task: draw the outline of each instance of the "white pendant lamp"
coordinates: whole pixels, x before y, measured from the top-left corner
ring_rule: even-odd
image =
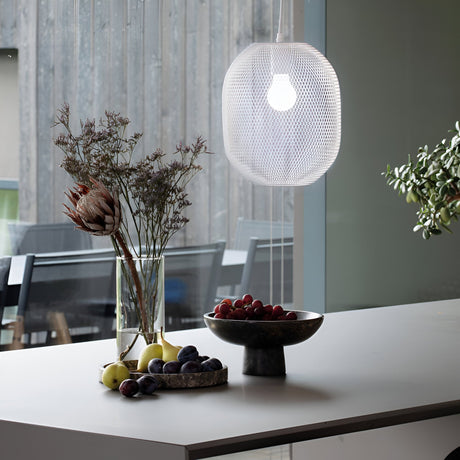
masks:
[[[225,76],[222,95],[222,111],[224,146],[226,154],[231,164],[246,177],[255,183],[271,186],[301,186],[310,184],[323,175],[335,160],[340,146],[341,118],[340,87],[334,70],[329,61],[317,50],[307,43],[282,43],[281,25],[276,43],[254,43],[247,47],[232,63]],[[282,14],[282,0],[280,10],[280,25]]]

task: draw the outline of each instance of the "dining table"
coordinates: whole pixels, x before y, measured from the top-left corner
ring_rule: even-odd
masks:
[[[333,436],[399,426],[435,419],[442,419],[460,425],[460,299],[447,300],[326,313],[321,328],[307,341],[284,347],[287,374],[273,378],[243,374],[243,347],[221,340],[206,327],[166,333],[167,340],[174,345],[195,345],[200,354],[218,358],[228,369],[227,380],[219,385],[188,389],[159,389],[153,395],[128,398],[100,383],[101,366],[117,360],[115,339],[0,352],[0,442],[3,458],[25,459],[29,458],[104,459],[149,458],[176,460],[198,459],[293,443],[308,442]]]

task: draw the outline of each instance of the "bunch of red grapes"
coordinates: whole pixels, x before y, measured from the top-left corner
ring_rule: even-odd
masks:
[[[252,295],[248,294],[233,301],[227,298],[221,301],[214,309],[214,318],[223,319],[252,320],[261,320],[265,321],[280,320],[297,320],[297,313],[293,311],[285,311],[281,305],[276,305],[264,304],[260,299],[253,299]]]

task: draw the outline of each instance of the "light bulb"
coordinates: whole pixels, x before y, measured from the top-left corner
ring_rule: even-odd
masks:
[[[267,93],[267,98],[268,102],[272,108],[278,111],[287,111],[293,107],[297,99],[297,94],[290,81],[288,74],[274,74],[273,77],[272,83]]]

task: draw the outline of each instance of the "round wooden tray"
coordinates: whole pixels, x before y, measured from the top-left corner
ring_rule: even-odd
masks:
[[[137,365],[137,360],[131,360],[127,361],[124,361],[130,371],[131,378],[137,379],[144,375],[150,375],[156,378],[159,384],[159,389],[187,389],[205,387],[215,386],[227,383],[228,377],[228,368],[224,365],[222,369],[215,371],[195,373],[171,374],[154,374],[138,372],[136,371]],[[105,367],[111,363],[108,363],[101,367],[99,379],[102,383],[102,373]]]

